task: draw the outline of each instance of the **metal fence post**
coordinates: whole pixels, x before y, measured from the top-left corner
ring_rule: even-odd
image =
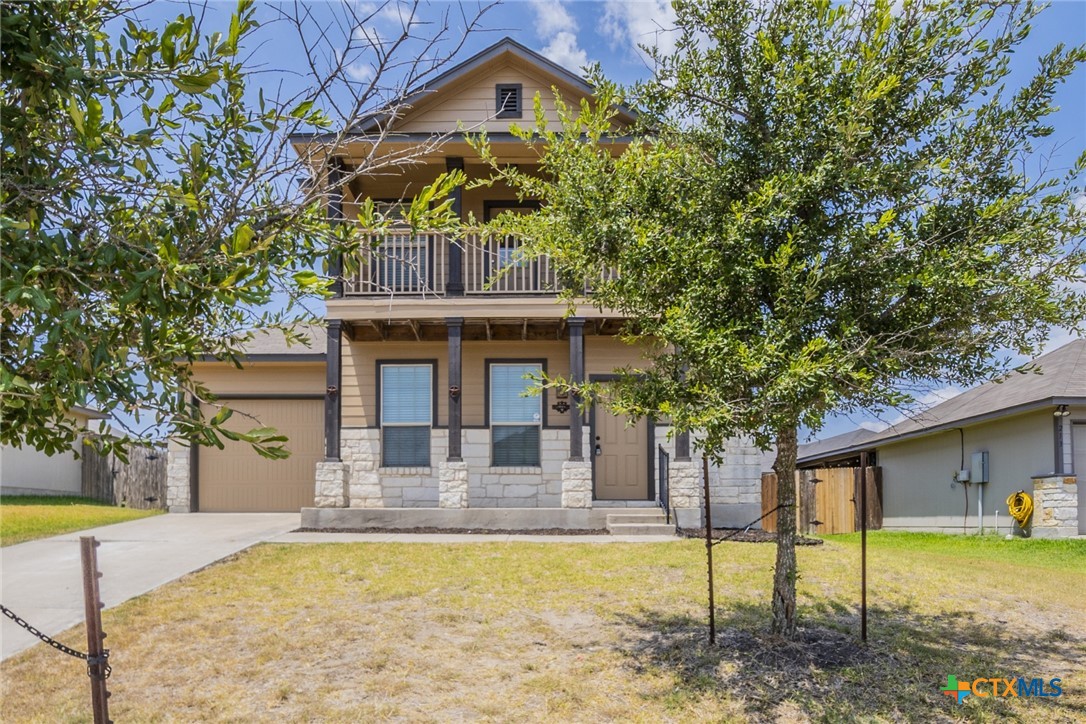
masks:
[[[101,619],[102,604],[100,598],[99,580],[101,575],[98,571],[96,550],[99,544],[94,537],[80,537],[87,640],[88,638],[88,674],[90,679],[92,706],[95,724],[111,724],[108,712],[108,703],[109,693],[106,686],[106,680],[109,670],[107,662],[108,652],[102,645],[106,635],[102,630]]]

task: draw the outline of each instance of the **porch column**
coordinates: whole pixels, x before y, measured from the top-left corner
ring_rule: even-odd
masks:
[[[448,278],[445,289],[448,296],[462,296],[464,292],[463,257],[463,245],[457,241],[449,240]],[[462,198],[462,188],[458,186],[451,193],[452,211],[463,221]],[[446,171],[464,170],[464,159],[460,157],[446,157]]]
[[[691,460],[690,445],[690,435],[689,431],[681,431],[675,435],[675,453],[677,462],[688,462]],[[681,375],[681,379],[685,382],[685,368]]]
[[[562,483],[561,504],[563,508],[592,508],[593,473],[591,462],[584,460],[582,430],[582,415],[579,405],[581,399],[580,395],[572,394],[570,401],[571,407],[569,411],[570,447],[569,459],[562,464]],[[578,317],[572,317],[567,320],[570,349],[570,381],[575,384],[583,383],[585,376],[583,328],[585,319]]]
[[[462,460],[462,371],[462,332],[463,318],[459,317],[446,318],[448,345],[448,450],[447,459],[438,463],[439,508],[468,508],[469,477],[467,464]]]
[[[463,317],[451,317],[446,319],[448,342],[448,410],[448,430],[449,436],[447,461],[462,461],[462,409],[461,405],[462,333]]]
[[[570,368],[570,381],[574,384],[580,384],[584,382],[585,367],[584,362],[584,344],[583,333],[585,320],[581,317],[569,317],[567,321],[569,336]],[[580,408],[581,396],[577,394],[571,394],[569,415],[570,441],[570,450],[569,461],[584,461],[583,448],[582,413]]]
[[[342,159],[333,156],[328,163],[328,173],[327,177],[328,191],[327,218],[334,221],[340,221],[344,220],[342,187],[344,175],[344,167]],[[342,274],[343,270],[343,259],[341,254],[333,254],[329,260],[329,275],[333,280],[331,290],[335,297],[343,297],[344,287]]]
[[[341,394],[341,344],[342,324],[341,320],[327,320],[326,383],[324,424],[325,436],[325,460],[331,462],[340,462]]]
[[[325,459],[316,464],[314,502],[315,507],[347,507],[348,497],[350,466],[341,460],[340,442],[341,414],[341,340],[343,325],[341,320],[327,320],[326,380],[324,426],[325,444]]]

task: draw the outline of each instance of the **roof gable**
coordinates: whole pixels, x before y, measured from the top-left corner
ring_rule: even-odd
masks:
[[[455,131],[461,123],[468,130],[506,131],[511,123],[529,124],[533,121],[532,100],[538,91],[549,120],[558,121],[550,89],[555,85],[573,103],[593,95],[594,89],[584,78],[507,37],[407,94],[399,118],[393,118],[388,111],[373,114],[355,125],[351,132],[363,134],[375,131],[387,124],[397,132],[411,133],[426,132],[435,133]],[[495,118],[495,87],[497,83],[523,85],[521,119]],[[631,124],[635,116],[628,108],[620,107],[618,121],[622,124]]]

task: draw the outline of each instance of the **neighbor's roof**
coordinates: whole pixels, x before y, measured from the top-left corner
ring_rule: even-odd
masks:
[[[289,344],[281,331],[277,329],[256,331],[252,339],[243,344],[244,357],[249,360],[262,361],[324,361],[326,354],[327,335],[324,327],[316,325],[305,325],[298,329],[299,334],[310,342],[308,346],[300,343]],[[206,355],[201,358],[202,361],[214,361],[218,358]]]
[[[1086,401],[1086,339],[1078,339],[1035,359],[1027,372],[1012,372],[999,380],[980,385],[880,432],[859,430],[801,446],[799,453],[799,463],[846,454],[915,436],[1053,405],[1080,403]]]
[[[410,90],[401,101],[408,106],[412,106],[504,56],[515,58],[541,69],[562,83],[586,95],[594,94],[595,88],[582,77],[523,45],[509,37],[505,37],[494,44],[422,85]],[[388,111],[381,110],[362,119],[349,130],[351,134],[365,135],[373,132],[390,119]],[[309,133],[297,133],[290,136],[291,142],[304,142],[334,137],[335,134]],[[623,123],[632,123],[636,116],[635,111],[621,104],[617,109]]]

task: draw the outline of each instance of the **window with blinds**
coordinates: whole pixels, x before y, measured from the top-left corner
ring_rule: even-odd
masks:
[[[542,396],[523,396],[537,384],[531,377],[538,377],[542,372],[542,366],[537,363],[493,363],[490,367],[490,416],[492,451],[492,467],[538,467],[540,463],[540,434],[542,423]]]
[[[432,425],[433,397],[433,366],[429,364],[382,364],[380,368],[380,416],[382,451],[382,467],[430,467],[430,434]]]

